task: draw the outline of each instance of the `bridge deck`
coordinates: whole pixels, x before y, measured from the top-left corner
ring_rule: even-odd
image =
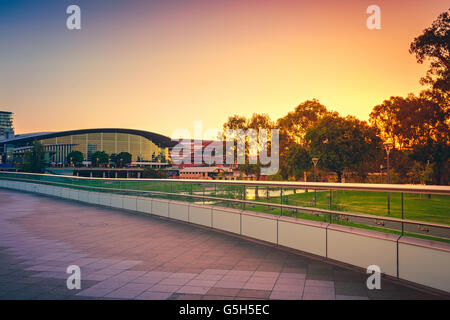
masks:
[[[68,201],[0,189],[0,299],[107,299],[111,298],[132,299],[423,299],[440,297],[382,279],[382,290],[368,290],[365,284],[367,275],[302,256],[207,229],[154,217],[134,214],[118,210],[85,205]],[[67,290],[66,280],[69,275],[65,272],[68,265],[78,265],[81,269],[81,290]]]

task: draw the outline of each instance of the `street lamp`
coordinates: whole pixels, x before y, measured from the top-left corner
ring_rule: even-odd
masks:
[[[388,184],[390,184],[390,153],[393,148],[393,143],[391,142],[384,142],[383,145],[387,154],[387,162],[388,180]]]
[[[316,167],[319,160],[319,158],[312,158],[312,161],[314,165],[314,182],[318,182],[316,180]]]
[[[390,160],[389,156],[391,151],[393,148],[393,143],[391,142],[384,142],[383,145],[385,149],[387,156],[387,166],[388,180],[388,184],[392,183],[391,182],[390,175]],[[390,195],[389,191],[387,195],[388,209],[388,215],[390,215]]]

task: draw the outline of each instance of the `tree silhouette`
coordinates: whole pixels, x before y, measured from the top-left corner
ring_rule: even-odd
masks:
[[[437,19],[433,22],[431,26],[425,29],[422,34],[414,39],[410,46],[409,52],[415,55],[418,63],[422,63],[426,60],[430,60],[430,67],[425,77],[421,81],[422,83],[431,85],[433,89],[441,90],[448,93],[450,89],[450,9],[439,15]]]

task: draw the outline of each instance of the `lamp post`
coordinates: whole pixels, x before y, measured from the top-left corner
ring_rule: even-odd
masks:
[[[384,142],[383,145],[385,149],[387,156],[387,168],[388,180],[388,184],[392,183],[391,182],[390,175],[390,153],[393,148],[393,143],[391,142]],[[387,195],[388,209],[388,215],[390,215],[390,195],[389,191]]]
[[[316,167],[319,160],[318,158],[312,158],[312,161],[314,165],[314,182],[318,182],[316,180]]]
[[[383,181],[383,166],[381,163],[380,168],[380,182],[382,185]]]

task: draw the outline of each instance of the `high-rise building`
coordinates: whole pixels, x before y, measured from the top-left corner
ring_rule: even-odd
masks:
[[[13,113],[11,112],[4,111],[0,111],[0,136],[4,136],[8,133],[13,131],[13,121],[12,117]]]

